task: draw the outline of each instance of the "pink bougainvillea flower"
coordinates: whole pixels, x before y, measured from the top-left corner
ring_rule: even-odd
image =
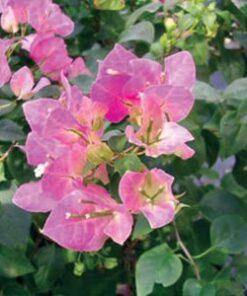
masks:
[[[173,87],[180,87],[178,96],[182,99],[182,95],[186,95],[183,101],[189,101],[189,107],[193,105],[194,99],[191,93],[190,93],[195,83],[195,66],[193,58],[189,52],[185,51],[175,54],[165,59],[165,67],[164,72],[160,63],[143,58],[138,58],[118,44],[114,48],[100,64],[96,81],[93,85],[91,91],[92,99],[104,103],[109,109],[107,119],[112,122],[118,122],[128,115],[130,111],[134,109],[136,105],[140,105],[141,96],[143,92],[153,86],[157,85],[161,85]],[[113,107],[116,103],[118,107]],[[117,85],[117,91],[114,89]],[[126,77],[123,79],[120,77]]]
[[[6,55],[7,50],[9,49],[12,43],[12,40],[6,39],[0,39],[0,65],[1,63],[0,72],[0,88],[5,84],[8,82],[11,77],[11,70],[8,64],[8,63]]]
[[[60,80],[62,73],[70,78],[68,79],[73,79],[80,75],[90,75],[90,71],[86,67],[84,62],[82,58],[78,58],[73,61],[68,54],[67,47],[64,41],[61,37],[55,36],[51,33],[44,34],[33,34],[25,38],[22,42],[22,48],[28,50],[32,59],[37,63],[40,68],[41,72],[45,75],[54,80]]]
[[[174,178],[170,175],[159,169],[152,169],[151,171],[137,172],[133,172],[127,171],[120,181],[119,188],[119,194],[123,202],[132,213],[137,214],[141,212],[147,219],[152,228],[158,228],[168,224],[174,219],[176,201],[171,188]]]
[[[26,100],[31,98],[32,96],[33,95],[39,91],[44,87],[50,85],[50,84],[49,80],[45,78],[41,78],[41,79],[37,84],[35,88],[34,87],[34,80],[33,75],[31,71],[28,67],[25,66],[23,67],[13,74],[10,82],[10,86],[14,94],[20,99]]]
[[[129,236],[132,228],[133,220],[131,215],[123,205],[119,205],[112,199],[104,188],[96,185],[92,185],[73,192],[65,197],[55,208],[51,213],[44,226],[43,233],[63,247],[79,251],[96,251],[102,248],[108,237],[109,237],[119,244],[123,244]]]
[[[39,181],[37,182],[32,182],[21,185],[17,190],[14,195],[13,199],[13,203],[17,205],[19,207],[27,211],[34,212],[46,212],[50,211],[54,207],[57,202],[56,201],[52,196],[51,193],[44,192],[42,189],[41,182]]]
[[[65,154],[59,157],[52,162],[47,168],[44,173],[42,180],[42,187],[44,191],[52,193],[56,199],[60,199],[75,189],[77,183],[82,181],[82,177],[83,169],[85,165],[86,161],[86,153],[85,148],[79,145],[73,145]]]
[[[14,34],[13,28],[17,33],[18,28],[18,24],[22,24],[26,23],[30,25],[35,29],[37,33],[46,33],[51,32],[64,37],[69,35],[73,32],[74,28],[74,24],[70,18],[63,13],[58,5],[51,2],[51,0],[9,0],[7,1],[2,1],[2,5],[1,9],[2,15],[2,28],[8,32],[9,32],[10,28]]]
[[[145,154],[155,158],[161,155],[169,155],[174,154],[184,159],[190,158],[195,152],[188,146],[185,143],[194,139],[188,130],[174,122],[167,121],[166,117],[160,105],[160,101],[153,100],[153,96],[147,96],[142,98],[142,109],[141,126],[139,130],[135,133],[133,126],[127,126],[125,133],[130,143],[132,143],[145,149]],[[169,108],[166,109],[166,111],[169,112]]]

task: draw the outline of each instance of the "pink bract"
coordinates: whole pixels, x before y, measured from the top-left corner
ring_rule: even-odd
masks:
[[[123,202],[130,211],[136,214],[141,212],[147,219],[152,228],[158,228],[170,223],[174,219],[175,213],[175,208],[176,200],[172,193],[171,186],[173,182],[174,178],[160,169],[154,169],[150,171],[139,172],[126,172],[122,178],[119,185],[119,194]]]
[[[104,188],[93,184],[92,186],[75,191],[62,200],[52,212],[47,220],[43,230],[43,233],[62,246],[71,249],[81,251],[96,251],[102,248],[108,237],[112,238],[116,243],[123,244],[131,232],[133,221],[132,217],[125,207],[116,203],[109,195]]]

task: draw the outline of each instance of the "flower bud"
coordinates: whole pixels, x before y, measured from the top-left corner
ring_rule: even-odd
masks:
[[[89,162],[97,166],[103,163],[110,162],[113,157],[113,153],[112,151],[107,144],[103,143],[100,143],[96,144],[92,144],[88,145],[87,151],[87,155]]]
[[[10,6],[8,6],[4,11],[1,17],[1,26],[3,30],[9,33],[17,33],[19,28],[18,29],[18,24],[14,14],[14,12]]]
[[[77,262],[74,264],[74,268],[73,272],[75,276],[81,276],[85,271],[85,266],[83,262]]]
[[[106,258],[104,261],[104,267],[107,269],[114,269],[117,265],[118,267],[118,264],[117,259],[113,257],[108,257],[110,258]]]
[[[166,18],[164,22],[166,30],[168,31],[166,32],[170,32],[175,30],[177,26],[176,27],[176,22],[172,19],[174,18]]]

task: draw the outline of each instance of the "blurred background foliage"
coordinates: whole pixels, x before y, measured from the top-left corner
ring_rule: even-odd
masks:
[[[10,202],[17,186],[34,178],[33,169],[26,164],[25,156],[16,145],[24,144],[28,126],[24,119],[20,103],[15,101],[13,95],[7,86],[0,90],[0,296],[52,295],[61,296],[87,295],[94,296],[126,295],[209,296],[243,296],[247,287],[247,103],[247,2],[243,0],[224,0],[212,1],[190,0],[167,0],[164,5],[158,1],[132,0],[58,0],[56,1],[76,24],[75,32],[66,39],[71,57],[83,56],[92,73],[96,73],[98,59],[102,59],[117,42],[133,50],[136,54],[162,62],[165,56],[180,50],[189,50],[194,56],[197,66],[197,84],[194,90],[196,102],[193,112],[183,124],[191,130],[196,139],[192,145],[196,152],[195,156],[187,161],[162,157],[162,162],[142,157],[142,161],[150,168],[155,166],[166,170],[176,176],[175,192],[180,195],[181,203],[188,205],[177,214],[176,223],[152,232],[143,216],[138,216],[132,238],[122,247],[109,243],[101,252],[80,254],[62,249],[44,238],[39,231],[43,227],[44,215],[24,213]],[[120,176],[128,169],[138,166],[139,159],[124,159],[119,165],[119,171],[111,173],[111,179],[116,181],[110,189],[113,196],[117,195],[116,189]],[[80,76],[74,81],[86,94],[89,90],[93,78]],[[36,97],[57,97],[58,89],[54,84],[41,91]],[[24,57],[17,54],[11,60],[12,69],[29,62]],[[121,140],[114,138],[110,141],[115,149],[121,149]],[[191,255],[190,261],[182,254],[185,245]]]

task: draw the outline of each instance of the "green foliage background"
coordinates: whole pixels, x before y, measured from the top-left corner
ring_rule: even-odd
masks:
[[[43,224],[46,215],[30,215],[17,208],[10,201],[18,185],[33,179],[33,169],[27,166],[24,154],[17,148],[13,148],[12,143],[24,144],[28,128],[21,109],[21,103],[16,103],[8,87],[0,88],[0,296],[59,295],[115,296],[118,284],[127,284],[133,295],[202,296],[243,296],[247,287],[247,104],[247,73],[246,69],[247,53],[247,4],[245,0],[229,0],[209,1],[191,0],[185,1],[167,0],[165,5],[143,0],[134,1],[110,0],[58,0],[57,2],[76,23],[76,31],[66,40],[71,56],[83,55],[89,68],[95,74],[97,67],[97,59],[102,59],[117,41],[134,50],[136,54],[160,61],[167,55],[181,49],[189,50],[196,60],[198,82],[194,90],[196,102],[193,112],[182,124],[191,130],[196,139],[192,145],[197,152],[192,159],[185,161],[163,157],[160,161],[141,158],[149,168],[156,166],[173,174],[176,178],[175,193],[182,194],[181,203],[188,205],[178,213],[175,223],[152,232],[143,216],[138,217],[132,238],[122,248],[109,242],[100,253],[77,253],[62,249],[44,238],[39,231]],[[117,171],[111,174],[112,184],[111,193],[116,196],[116,187],[120,177],[127,169],[137,170],[141,162],[135,155],[116,164]],[[79,77],[74,82],[87,93],[93,78]],[[51,85],[37,95],[57,97],[57,87]],[[110,142],[113,149],[121,150],[124,143],[115,137]],[[17,54],[10,62],[14,70],[24,61]]]

